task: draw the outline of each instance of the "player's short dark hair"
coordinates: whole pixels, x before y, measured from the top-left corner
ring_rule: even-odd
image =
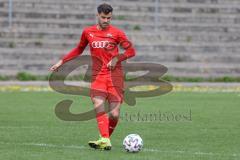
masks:
[[[112,6],[106,3],[102,3],[104,4],[99,5],[97,8],[98,13],[101,14],[99,13],[110,14],[108,13],[113,12],[113,10]]]

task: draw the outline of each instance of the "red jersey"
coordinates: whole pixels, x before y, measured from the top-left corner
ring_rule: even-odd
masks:
[[[77,57],[78,56],[82,54],[86,46],[89,45],[92,58],[92,76],[100,75],[123,76],[122,71],[121,61],[125,60],[135,55],[135,50],[122,30],[118,29],[118,28],[111,25],[109,25],[106,29],[102,30],[98,29],[97,25],[92,25],[94,26],[87,27],[83,30],[80,41],[77,46],[76,48],[75,48],[62,58],[63,62],[63,63]],[[118,62],[114,70],[111,71],[107,66],[110,60],[111,60],[115,57],[116,57],[118,58]],[[118,49],[119,43],[125,50],[124,54],[119,54],[119,47]]]

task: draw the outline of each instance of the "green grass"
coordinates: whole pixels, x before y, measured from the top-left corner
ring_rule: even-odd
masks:
[[[75,114],[92,108],[92,104],[89,98],[76,96],[65,95],[52,92],[0,92],[0,159],[13,160],[76,160],[93,160],[97,159],[112,160],[120,159],[129,160],[141,159],[184,160],[197,160],[201,159],[216,160],[236,160],[240,159],[240,140],[239,136],[240,130],[239,120],[240,110],[240,93],[207,93],[173,92],[164,96],[142,99],[137,99],[137,106],[131,107],[124,104],[122,107],[122,113],[121,122],[112,137],[113,150],[109,151],[100,151],[90,149],[87,144],[88,140],[92,140],[98,137],[97,127],[95,119],[85,122],[68,122],[59,120],[55,115],[54,111],[54,107],[60,100],[69,99],[74,101],[71,111]],[[122,141],[125,136],[131,133],[136,133],[140,134],[144,141],[144,149],[140,153],[134,154],[126,153],[122,148]],[[146,115],[154,114],[160,112],[166,115],[183,116],[178,119],[169,117],[160,119],[139,122],[136,117],[130,120],[124,114],[133,115],[139,113]],[[188,117],[191,109],[191,119]],[[183,118],[184,115],[189,118]]]

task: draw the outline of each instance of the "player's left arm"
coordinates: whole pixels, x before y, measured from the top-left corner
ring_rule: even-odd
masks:
[[[120,44],[120,46],[124,49],[124,53],[122,54],[120,54],[115,57],[109,62],[107,66],[112,69],[113,68],[117,65],[116,64],[128,59],[136,55],[136,53],[135,49],[132,44],[127,37],[124,32],[120,31],[119,30],[118,39],[118,44]]]

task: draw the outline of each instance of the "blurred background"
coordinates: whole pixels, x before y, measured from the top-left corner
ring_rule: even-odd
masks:
[[[16,79],[21,80],[46,80],[49,73],[49,67],[58,61],[61,57],[72,49],[78,43],[83,28],[96,23],[95,17],[98,4],[105,2],[110,3],[114,9],[113,24],[124,30],[137,49],[137,56],[130,61],[143,61],[156,62],[164,65],[169,69],[165,77],[166,80],[179,81],[240,81],[238,77],[240,72],[239,64],[240,60],[240,1],[238,0],[133,0],[123,0],[119,1],[115,0],[0,0],[0,80]],[[83,54],[89,54],[87,48]]]

